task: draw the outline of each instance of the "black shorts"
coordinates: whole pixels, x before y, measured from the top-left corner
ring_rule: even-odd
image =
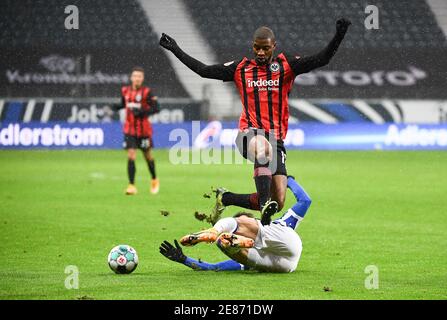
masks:
[[[151,136],[147,137],[140,137],[129,135],[125,135],[124,138],[124,142],[123,144],[125,149],[136,149],[147,150],[153,147],[153,141]]]
[[[239,152],[244,158],[254,162],[254,159],[250,159],[248,156],[248,143],[254,136],[261,135],[265,137],[269,141],[272,146],[273,152],[273,158],[269,166],[273,169],[272,171],[273,175],[283,175],[287,176],[286,161],[286,151],[283,140],[275,140],[269,133],[259,129],[251,128],[246,132],[239,131],[235,141],[237,148]]]

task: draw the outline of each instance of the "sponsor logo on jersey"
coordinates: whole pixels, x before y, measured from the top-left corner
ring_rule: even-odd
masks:
[[[264,79],[260,79],[255,81],[253,80],[247,79],[247,86],[251,88],[252,87],[278,87],[279,85],[279,79],[274,80],[272,79],[268,80]]]
[[[141,108],[141,103],[129,102],[127,104],[128,109],[129,108]]]

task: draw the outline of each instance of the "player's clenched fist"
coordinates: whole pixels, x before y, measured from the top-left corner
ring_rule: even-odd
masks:
[[[159,44],[166,49],[170,51],[172,51],[177,45],[176,41],[171,37],[168,35],[164,33],[162,33],[162,35],[160,39]]]
[[[344,33],[346,33],[349,26],[350,24],[351,26],[351,22],[350,20],[345,18],[340,18],[342,19],[338,19],[336,23],[336,29],[338,33],[346,34]]]

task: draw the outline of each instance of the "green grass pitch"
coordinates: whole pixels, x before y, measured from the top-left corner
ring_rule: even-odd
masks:
[[[297,177],[314,200],[305,220],[298,229],[304,247],[298,270],[291,274],[265,274],[253,272],[197,272],[168,260],[159,254],[158,247],[162,240],[178,238],[186,233],[199,230],[208,226],[194,219],[193,212],[210,210],[213,201],[202,196],[213,185],[221,185],[235,191],[250,192],[254,189],[251,165],[170,165],[167,151],[155,150],[156,164],[161,183],[160,195],[149,195],[149,176],[147,168],[140,154],[137,163],[137,184],[140,194],[130,197],[122,194],[127,184],[125,155],[124,151],[0,151],[0,223],[2,267],[0,271],[0,299],[447,299],[447,152],[326,152],[292,151],[288,153],[288,170]],[[111,272],[106,262],[107,254],[112,247],[122,243],[132,245],[139,254],[140,264],[132,275],[117,275]],[[184,250],[187,255],[215,263],[226,258],[214,245],[200,245]],[[379,271],[379,289],[365,289],[365,267],[375,264]],[[65,267],[73,264],[79,268],[79,289],[66,289],[64,283],[66,278]],[[286,206],[291,206],[295,201],[289,192]],[[229,207],[224,216],[237,212],[237,208]],[[171,213],[164,217],[159,210],[166,210]]]

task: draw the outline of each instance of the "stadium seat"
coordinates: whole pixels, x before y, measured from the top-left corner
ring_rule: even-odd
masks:
[[[75,0],[68,2],[63,2],[56,0],[25,0],[21,1],[9,0],[0,1],[0,49],[29,52],[34,51],[46,51],[42,54],[59,53],[81,55],[93,53],[93,57],[98,58],[109,63],[117,63],[113,61],[107,61],[109,54],[118,52],[121,56],[136,54],[144,49],[146,60],[138,63],[149,70],[150,85],[156,89],[159,95],[173,97],[188,97],[187,93],[177,78],[166,56],[166,52],[158,46],[158,36],[153,32],[144,12],[137,0],[122,1],[118,0],[91,0],[87,1]],[[64,24],[66,16],[64,9],[67,4],[76,5],[79,9],[79,30],[66,30]],[[114,90],[105,91],[98,86],[97,90],[91,91],[91,94],[102,96],[119,92],[119,85]],[[70,95],[79,96],[85,94],[82,90]],[[29,91],[30,95],[40,95],[39,92]],[[126,73],[130,70],[116,70],[116,72]],[[95,59],[91,66],[95,67]]]
[[[252,33],[258,26],[265,25],[270,26],[276,33],[279,47],[283,50],[296,50],[296,48],[316,49],[320,48],[327,43],[334,31],[334,21],[343,15],[353,21],[349,39],[341,45],[347,48],[361,49],[414,48],[428,48],[447,47],[445,39],[433,16],[428,5],[424,0],[405,1],[393,1],[379,0],[373,2],[379,9],[380,30],[375,30],[373,34],[364,28],[365,7],[370,3],[364,0],[336,1],[317,0],[273,1],[266,0],[246,1],[216,0],[197,0],[185,2],[202,33],[212,45],[221,59],[223,61],[246,54],[243,48],[250,42]]]

